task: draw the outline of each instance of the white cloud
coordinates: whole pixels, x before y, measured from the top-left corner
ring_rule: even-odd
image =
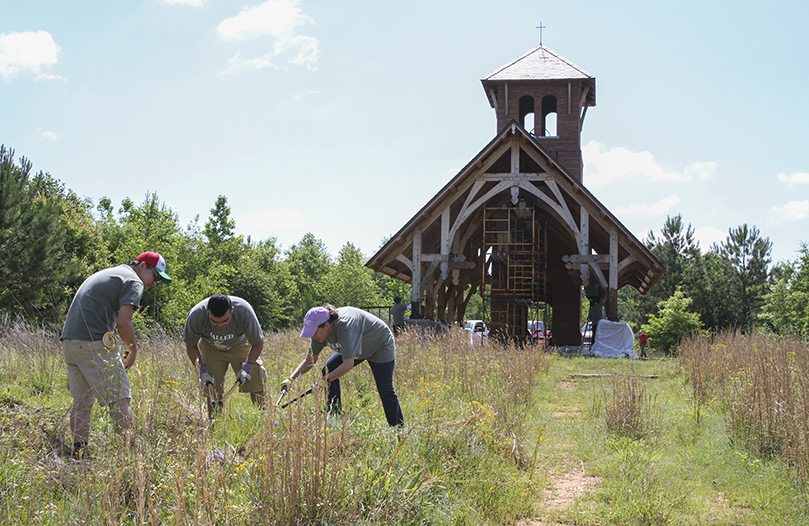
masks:
[[[776,224],[792,223],[809,217],[809,199],[802,201],[794,201],[787,203],[781,207],[774,207],[769,210],[767,218],[768,222]]]
[[[291,237],[302,237],[306,218],[305,214],[297,210],[285,208],[273,210],[266,209],[259,211],[248,211],[236,218],[236,230],[245,235],[250,235],[253,240],[265,239],[272,236],[277,237]]]
[[[777,174],[778,181],[791,185],[798,184],[809,184],[809,173],[796,172],[790,175],[783,173]]]
[[[596,141],[590,141],[582,150],[584,165],[584,179],[587,186],[603,186],[618,181],[633,178],[648,182],[671,181],[687,181],[696,178],[705,180],[714,176],[716,169],[716,162],[696,162],[686,167],[682,173],[668,170],[656,163],[652,154],[648,151],[640,152],[634,152],[622,147],[616,147],[608,149],[603,144]]]
[[[238,51],[229,61],[223,74],[262,69],[267,67],[280,68],[275,59],[283,55],[288,63],[313,69],[320,53],[317,39],[306,35],[296,35],[295,31],[298,26],[314,21],[297,7],[297,0],[270,0],[257,6],[244,8],[238,15],[224,20],[219,25],[217,31],[220,39],[230,42],[237,42],[266,37],[270,37],[275,39],[272,49],[263,55],[253,58],[243,59]]]
[[[700,246],[703,251],[708,250],[712,244],[725,241],[727,237],[727,232],[718,229],[712,226],[707,226],[705,227],[699,227],[694,229],[694,236],[697,241],[700,242]]]
[[[619,205],[614,207],[614,211],[616,215],[625,216],[631,215],[636,216],[660,216],[664,215],[670,210],[678,205],[680,201],[679,197],[675,196],[670,196],[650,205],[646,204],[632,204],[628,206],[623,206]]]
[[[50,74],[40,73],[33,78],[37,81],[42,80],[61,80],[67,82],[67,79],[59,75],[54,75]]]
[[[262,57],[258,57],[249,59],[242,59],[240,52],[237,51],[234,56],[229,59],[225,70],[220,73],[220,76],[224,76],[230,74],[249,71],[262,69],[268,67],[278,68],[272,61],[272,55],[268,54]]]
[[[53,142],[58,142],[60,139],[60,134],[46,130],[38,129],[38,132],[40,132],[40,137],[48,141]]]
[[[57,62],[59,53],[61,49],[54,41],[51,35],[47,31],[4,33],[0,34],[0,74],[6,82],[21,72],[28,71],[35,74],[36,80],[61,77],[43,75],[42,69],[53,65]]]
[[[270,0],[257,6],[244,8],[237,16],[229,18],[221,22],[218,27],[218,34],[223,40],[234,41],[242,41],[267,36],[272,36],[280,39],[292,36],[296,27],[313,20],[297,7],[297,0]]]
[[[691,180],[695,178],[705,180],[713,178],[716,171],[717,163],[708,161],[710,162],[695,162],[685,168],[683,176],[683,179],[687,180]]]

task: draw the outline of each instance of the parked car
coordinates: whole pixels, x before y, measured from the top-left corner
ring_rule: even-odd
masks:
[[[541,346],[549,345],[552,337],[551,331],[547,329],[544,321],[540,320],[533,320],[528,322],[528,333],[534,342]]]
[[[482,343],[488,340],[489,331],[483,320],[467,320],[464,329],[468,334],[471,343]]]

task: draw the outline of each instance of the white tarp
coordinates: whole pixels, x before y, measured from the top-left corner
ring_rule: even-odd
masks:
[[[634,350],[634,335],[629,325],[622,322],[615,322],[603,319],[597,323],[595,339],[590,351],[593,355],[601,357],[620,358],[624,357],[628,358],[639,359]]]

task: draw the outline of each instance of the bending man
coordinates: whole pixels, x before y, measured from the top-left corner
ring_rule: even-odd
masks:
[[[250,393],[252,402],[259,406],[263,405],[266,373],[260,358],[264,343],[262,330],[254,310],[248,302],[239,297],[217,294],[202,301],[190,310],[186,323],[183,336],[188,356],[195,370],[198,366],[200,383],[208,399],[209,418],[213,416],[214,407],[206,386],[211,383],[220,401],[223,394],[224,379],[228,366],[232,368],[240,385],[239,391]]]

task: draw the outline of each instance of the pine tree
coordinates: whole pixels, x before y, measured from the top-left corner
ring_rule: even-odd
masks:
[[[0,311],[29,319],[48,319],[54,322],[60,315],[60,311],[67,298],[64,289],[75,280],[77,271],[73,259],[64,253],[65,234],[60,225],[61,199],[55,195],[48,195],[44,188],[47,175],[41,172],[32,178],[31,173],[32,163],[24,157],[20,158],[19,165],[14,162],[14,151],[0,144],[0,262]]]

